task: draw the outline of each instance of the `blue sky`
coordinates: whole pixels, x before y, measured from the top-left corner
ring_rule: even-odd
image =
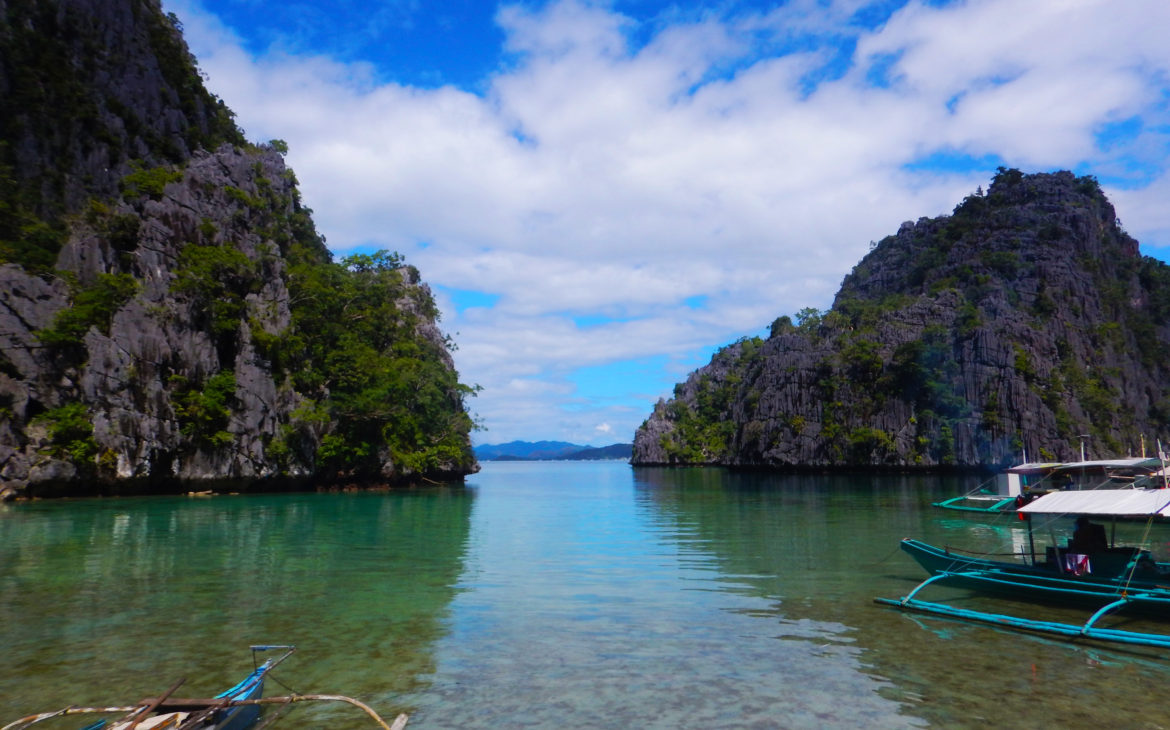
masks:
[[[469,405],[487,429],[475,435],[477,443],[551,439],[598,445],[629,440],[654,403],[723,344],[764,332],[776,316],[828,305],[840,282],[870,246],[908,220],[946,213],[1003,165],[1030,171],[1068,170],[1097,176],[1145,253],[1166,259],[1170,249],[1170,51],[1170,4],[1162,0],[825,0],[688,2],[562,0],[510,3],[480,1],[164,0],[164,9],[178,15],[210,89],[227,101],[250,140],[282,139],[319,228],[336,254],[390,248],[418,267],[436,295],[462,380],[485,388]]]

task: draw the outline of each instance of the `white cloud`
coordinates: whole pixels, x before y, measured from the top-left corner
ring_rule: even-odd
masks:
[[[1170,25],[1170,4],[1154,1],[1117,3],[1100,0],[1050,0],[1022,5],[1008,0],[988,0],[935,9],[913,4],[895,16],[880,32],[861,39],[856,54],[863,59],[898,53],[896,90],[908,101],[928,113],[935,130],[927,139],[980,153],[995,152],[1016,164],[1039,167],[1064,166],[1098,158],[1093,147],[1093,130],[1104,121],[1152,109],[1165,91],[1165,75],[1170,69],[1170,51],[1158,29]],[[945,102],[955,100],[953,114],[943,114]]]
[[[499,295],[496,305],[457,313],[443,300],[445,330],[458,333],[456,360],[465,381],[486,386],[473,406],[489,425],[488,439],[563,437],[567,430],[588,434],[599,421],[626,438],[650,409],[631,400],[620,406],[575,403],[567,375],[580,367],[658,355],[688,361],[700,347],[726,343],[808,305],[823,308],[870,241],[896,231],[900,221],[947,212],[990,172],[960,173],[905,167],[933,151],[996,156],[1026,169],[1116,167],[1123,152],[1156,150],[1157,183],[1115,194],[1128,229],[1169,245],[1165,139],[1150,131],[1118,151],[1094,146],[1101,125],[1139,114],[1164,125],[1170,49],[1161,32],[1170,25],[1170,3],[1157,0],[972,1],[935,9],[914,1],[872,33],[849,24],[862,2],[792,2],[764,15],[721,21],[716,17],[663,29],[641,48],[627,45],[633,21],[599,6],[568,0],[535,12],[513,5],[498,12],[511,58],[478,94],[450,87],[423,89],[376,83],[372,67],[316,57],[245,54],[238,39],[189,0],[173,3],[212,89],[226,100],[251,138],[285,138],[307,202],[334,251],[369,245],[400,250],[432,284]],[[843,74],[810,88],[806,80],[834,56],[827,47],[756,58],[758,36],[771,32],[777,45],[799,34],[858,38],[852,64]],[[581,328],[571,318],[593,313],[618,319],[610,324]],[[873,87],[866,74],[883,58],[889,88]],[[706,296],[699,310],[684,301]]]
[[[1148,186],[1138,189],[1114,189],[1106,188],[1106,193],[1114,204],[1122,223],[1126,230],[1143,244],[1142,249],[1149,255],[1156,255],[1165,260],[1170,258],[1170,205],[1166,205],[1170,198],[1170,173],[1164,172]],[[1147,245],[1151,240],[1153,245]]]

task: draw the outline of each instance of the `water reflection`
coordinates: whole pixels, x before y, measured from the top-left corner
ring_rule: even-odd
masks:
[[[434,669],[431,647],[444,630],[443,620],[466,555],[473,494],[461,488],[389,494],[312,494],[236,497],[97,500],[26,504],[0,514],[0,645],[5,647],[5,668],[0,677],[0,719],[79,702],[131,701],[164,688],[181,675],[191,678],[186,694],[219,691],[250,670],[247,646],[252,643],[294,643],[301,654],[283,665],[278,676],[299,691],[343,691],[395,704]]]
[[[451,608],[452,631],[437,644],[438,667],[429,689],[413,700],[419,711],[411,723],[423,728],[489,727],[493,726],[623,728],[915,727],[924,724],[903,712],[903,702],[883,696],[894,685],[866,670],[852,628],[843,623],[790,613],[788,585],[773,559],[785,551],[778,537],[804,544],[795,561],[805,566],[825,522],[811,506],[805,522],[822,527],[799,534],[773,528],[791,518],[798,496],[774,493],[763,484],[740,483],[730,490],[719,471],[634,472],[624,465],[552,464],[489,464],[473,481],[478,494],[468,573]],[[822,499],[827,514],[831,500],[807,483],[807,498]]]
[[[925,576],[896,546],[904,536],[986,552],[1013,550],[1019,541],[1019,523],[943,512],[929,503],[974,486],[943,477],[771,475],[708,469],[632,469],[625,464],[491,463],[463,488],[380,495],[315,495],[40,503],[0,509],[0,640],[7,651],[0,677],[0,720],[48,707],[151,693],[189,675],[191,695],[235,680],[247,643],[289,641],[303,650],[278,676],[299,691],[345,691],[388,711],[409,710],[412,728],[648,728],[957,727],[1034,725],[1152,727],[1148,687],[1170,678],[1158,653],[1084,647],[940,619],[912,616],[872,604],[873,596],[901,596]],[[295,722],[336,730],[367,727],[363,718],[297,710]],[[1119,531],[1161,547],[1170,541],[1168,530],[1132,525]]]
[[[926,575],[896,548],[899,538],[909,536],[989,554],[1018,553],[1027,546],[1027,531],[1014,516],[959,515],[928,506],[940,496],[970,488],[943,477],[834,477],[739,474],[722,470],[636,470],[639,500],[666,522],[682,526],[718,558],[723,573],[775,604],[782,629],[804,623],[843,642],[841,653],[824,655],[827,662],[869,674],[879,695],[898,703],[908,718],[919,718],[939,728],[1026,725],[1156,727],[1159,721],[1148,714],[1144,688],[1170,677],[1160,652],[1058,642],[944,619],[919,617],[872,605],[873,595],[902,596]],[[1118,526],[1119,539],[1142,541],[1156,548],[1166,543],[1168,527]],[[941,588],[935,596],[980,609],[1004,611],[1003,603]],[[1084,622],[1084,612],[1038,607],[1040,619]],[[1059,521],[1037,535],[1037,549],[1061,534]],[[838,701],[853,703],[859,683],[838,685]]]
[[[857,574],[896,564],[898,538],[922,533],[922,502],[934,491],[949,488],[932,479],[925,481],[904,477],[867,477],[738,473],[720,469],[636,469],[634,475],[639,503],[662,520],[694,533],[718,559],[721,573],[741,577],[761,596],[792,606],[817,602],[822,597],[835,599],[857,582]]]

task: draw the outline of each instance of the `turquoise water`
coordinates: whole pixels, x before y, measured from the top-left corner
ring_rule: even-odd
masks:
[[[1083,646],[907,614],[873,604],[873,596],[902,596],[924,576],[896,547],[904,535],[988,552],[1010,550],[1024,539],[1020,522],[947,513],[928,504],[974,486],[977,480],[934,477],[789,476],[733,473],[718,469],[646,470],[619,463],[488,463],[463,486],[382,493],[344,493],[42,502],[0,506],[0,723],[64,705],[123,703],[161,692],[182,676],[189,679],[177,695],[206,696],[229,686],[250,670],[249,643],[294,643],[300,649],[274,676],[299,693],[349,693],[389,716],[409,711],[411,728],[730,728],[1063,726],[1160,727],[1170,724],[1153,699],[1170,676],[1163,652]],[[372,728],[355,709],[321,706],[296,706],[283,726]],[[1127,525],[1121,531],[1170,556],[1168,528]],[[1042,617],[1072,619],[1083,614],[1038,608]],[[993,606],[954,592],[963,605]],[[270,682],[269,696],[286,690]]]

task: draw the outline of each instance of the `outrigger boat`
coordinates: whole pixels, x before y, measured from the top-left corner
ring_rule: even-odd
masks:
[[[392,725],[388,725],[370,707],[355,699],[338,695],[295,695],[270,698],[262,698],[265,677],[295,651],[295,647],[283,645],[256,645],[251,647],[254,661],[257,652],[283,650],[283,655],[260,664],[240,683],[212,698],[204,699],[177,699],[172,696],[185,681],[181,679],[162,695],[144,699],[132,706],[85,707],[75,706],[29,716],[6,725],[1,730],[21,730],[41,721],[64,716],[86,714],[122,714],[112,721],[104,718],[85,726],[82,730],[260,730],[274,722],[279,715],[268,716],[263,723],[258,724],[264,704],[276,704],[284,706],[303,701],[340,701],[360,707],[384,730],[401,730],[407,725],[408,715],[400,714]]]
[[[903,609],[1055,635],[1170,648],[1170,635],[1144,633],[1099,627],[1101,619],[1116,612],[1137,613],[1170,621],[1170,563],[1157,562],[1146,548],[1108,544],[1103,526],[1090,523],[1087,516],[1137,518],[1170,517],[1170,491],[1161,488],[1054,492],[1018,508],[1028,527],[1028,549],[1020,561],[1003,561],[959,554],[912,539],[904,539],[900,546],[932,576],[901,599],[878,598],[874,601]],[[919,599],[918,594],[931,585],[958,587],[1016,600],[1046,602],[1095,610],[1084,624],[1068,624],[972,610]],[[1084,515],[1091,538],[1076,537],[1066,546],[1047,546],[1042,556],[1037,555],[1031,520],[1034,515],[1070,515]]]
[[[1132,457],[1131,458],[1069,462],[1045,462],[1023,463],[996,474],[994,479],[981,484],[970,492],[932,504],[937,507],[968,512],[992,513],[1014,512],[1021,506],[1038,497],[1055,491],[1161,487],[1166,486],[1161,462],[1158,458]]]

